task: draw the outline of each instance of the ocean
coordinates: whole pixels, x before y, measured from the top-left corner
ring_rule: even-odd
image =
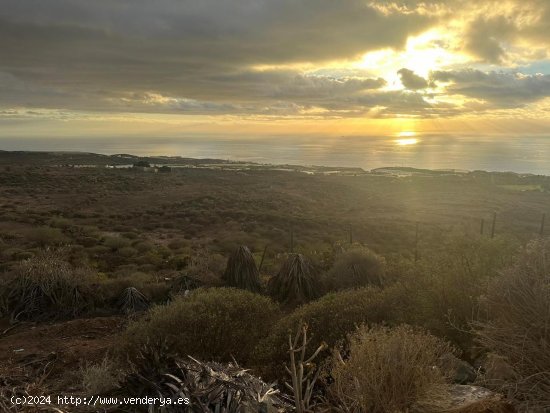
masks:
[[[339,137],[291,136],[235,137],[201,136],[174,138],[152,137],[82,138],[14,138],[0,137],[0,150],[51,151],[77,151],[107,154],[126,153],[137,155],[163,155],[199,158],[211,158],[273,164],[312,165],[342,167],[360,167],[366,170],[391,166],[442,169],[505,171],[550,175],[550,136],[508,136],[422,135],[406,134],[402,136],[345,136]]]

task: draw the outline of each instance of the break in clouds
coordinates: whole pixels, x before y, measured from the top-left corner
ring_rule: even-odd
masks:
[[[4,117],[40,109],[72,111],[244,115],[342,117],[444,117],[498,110],[512,111],[530,105],[540,105],[547,112],[550,92],[550,3],[546,0],[484,1],[462,0],[440,1],[226,0],[156,0],[85,1],[81,0],[0,0],[0,110]],[[368,61],[382,50],[391,64],[381,67]],[[435,56],[432,67],[414,67],[425,58]],[[411,46],[411,39],[421,39],[424,33],[431,33],[430,37]]]

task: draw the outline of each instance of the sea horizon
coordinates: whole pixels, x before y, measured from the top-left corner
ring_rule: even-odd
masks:
[[[550,175],[550,136],[509,136],[505,138],[488,136],[461,135],[405,134],[398,136],[343,136],[339,137],[295,136],[230,137],[208,136],[150,138],[138,137],[119,137],[115,139],[103,137],[79,138],[61,137],[45,139],[41,138],[0,138],[0,150],[18,151],[83,152],[110,155],[124,153],[140,156],[176,156],[200,159],[216,159],[264,164],[339,167],[356,167],[369,170],[385,167],[409,167],[425,169],[468,170],[479,170]]]

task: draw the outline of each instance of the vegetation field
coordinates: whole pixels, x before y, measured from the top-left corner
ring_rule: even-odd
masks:
[[[536,360],[549,342],[544,329],[521,330],[529,323],[548,320],[548,265],[542,257],[550,250],[543,237],[550,231],[550,177],[507,173],[435,171],[387,168],[371,171],[341,168],[260,165],[178,158],[138,158],[127,155],[62,154],[0,152],[0,404],[0,408],[19,410],[5,401],[13,394],[69,393],[79,395],[114,394],[124,390],[148,394],[150,382],[159,381],[156,390],[170,394],[162,373],[179,374],[183,358],[188,363],[218,363],[209,372],[235,362],[268,381],[277,380],[281,394],[273,399],[272,407],[284,411],[351,411],[355,412],[460,411],[438,399],[453,400],[449,392],[453,383],[472,383],[492,390],[502,406],[517,409],[549,407],[550,384],[547,355],[533,366],[524,360]],[[308,337],[307,354],[317,352],[310,376],[316,378],[309,394],[284,367],[301,361],[289,359],[289,332],[294,338],[297,358],[302,340]],[[533,344],[522,353],[503,344],[519,334]],[[497,358],[511,370],[511,375],[493,373],[487,361]],[[352,369],[349,362],[381,375],[376,379]],[[395,380],[399,368],[383,363],[388,357],[401,363],[401,381]],[[210,407],[222,401],[195,399]],[[461,370],[443,363],[451,356]],[[509,311],[511,316],[501,320],[502,311]]]

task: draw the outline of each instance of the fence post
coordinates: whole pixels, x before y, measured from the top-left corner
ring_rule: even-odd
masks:
[[[491,238],[494,238],[496,225],[496,220],[497,214],[498,213],[494,212],[493,217],[492,227],[491,234]]]
[[[349,230],[349,241],[350,245],[353,244],[353,231],[352,226],[350,223]]]
[[[480,225],[480,235],[483,235],[484,231],[484,220],[482,217]]]
[[[540,231],[540,237],[544,237],[545,218],[546,214],[544,213],[543,212],[542,217]]]
[[[419,256],[418,255],[418,248],[419,230],[419,222],[416,222],[415,240],[415,262],[418,261]]]
[[[264,260],[268,246],[267,244],[264,248],[261,259],[260,264],[258,270],[259,273],[261,273],[262,265],[263,267]]]

